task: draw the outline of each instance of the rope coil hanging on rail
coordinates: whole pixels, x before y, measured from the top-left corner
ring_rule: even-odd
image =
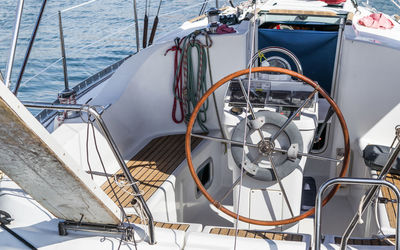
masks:
[[[187,123],[191,115],[193,109],[201,97],[207,89],[207,71],[209,54],[206,49],[212,46],[212,41],[207,32],[203,30],[201,31],[196,31],[183,38],[176,38],[174,46],[166,51],[165,55],[170,51],[175,51],[174,62],[174,76],[173,87],[174,99],[172,111],[172,118],[176,124],[183,122]],[[207,133],[208,129],[205,125],[207,118],[207,111],[209,106],[208,99],[201,107],[197,121],[202,130]],[[205,45],[196,37],[201,34],[206,38]],[[193,58],[197,53],[197,62],[195,62]],[[177,110],[179,105],[179,111]]]

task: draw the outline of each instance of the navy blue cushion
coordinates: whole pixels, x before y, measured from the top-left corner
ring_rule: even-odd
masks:
[[[258,40],[258,48],[261,49],[266,47],[275,46],[286,48],[295,54],[299,59],[303,68],[304,75],[317,82],[326,90],[329,95],[331,88],[335,58],[338,33],[337,31],[324,31],[302,30],[288,30],[266,29],[259,29]],[[291,67],[295,71],[296,69],[294,63]],[[279,54],[286,59],[292,64],[288,58]],[[271,53],[272,57],[275,54]],[[269,57],[270,53],[266,56]]]

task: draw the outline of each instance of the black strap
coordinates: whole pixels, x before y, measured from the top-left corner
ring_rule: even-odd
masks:
[[[0,210],[0,227],[7,231],[8,232],[21,242],[28,247],[33,250],[37,250],[37,248],[32,245],[19,235],[5,225],[9,224],[12,220],[11,217],[7,212],[3,211]]]
[[[37,250],[37,248],[32,245],[23,238],[9,228],[5,225],[4,224],[0,224],[0,228],[1,227],[12,235],[20,241],[25,245],[31,249],[33,250]]]

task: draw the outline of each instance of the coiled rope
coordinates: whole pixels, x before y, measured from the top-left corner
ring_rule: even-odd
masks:
[[[175,51],[174,64],[174,76],[173,87],[174,99],[172,111],[172,118],[175,123],[188,122],[192,113],[192,111],[201,97],[207,89],[207,83],[206,79],[207,75],[208,58],[209,56],[206,49],[212,46],[212,41],[206,32],[202,31],[196,31],[181,39],[177,38],[175,41],[175,46],[166,51],[165,55],[170,51]],[[198,124],[204,133],[208,133],[208,129],[205,124],[207,120],[207,111],[209,106],[208,99],[201,108],[197,120]],[[204,44],[196,37],[201,34],[204,35],[206,40],[206,44]],[[197,63],[195,64],[193,57],[197,52]],[[179,114],[176,113],[179,104]],[[195,69],[197,64],[197,70]]]

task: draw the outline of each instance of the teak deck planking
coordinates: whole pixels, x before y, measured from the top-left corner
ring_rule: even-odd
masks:
[[[390,226],[394,228],[396,228],[396,221],[397,217],[396,215],[397,207],[397,203],[395,202],[389,202],[393,200],[397,201],[397,198],[394,192],[386,187],[382,187],[381,190],[384,198],[387,198],[389,201],[385,204],[389,220]],[[396,175],[389,174],[386,176],[386,180],[392,183],[397,187],[400,188],[400,177]]]
[[[154,139],[135,155],[127,164],[133,178],[138,181],[138,186],[145,200],[147,201],[185,159],[185,135],[170,135],[157,138]],[[107,195],[118,205],[117,200],[112,189],[113,188],[123,207],[131,207],[132,195],[125,191],[119,186],[115,182],[113,178],[110,178],[111,186],[106,181],[102,186],[102,188]],[[155,222],[155,226],[186,231],[190,226],[187,224],[177,224],[171,223]],[[202,139],[192,137],[192,141],[191,145],[193,150],[202,140]],[[140,223],[140,218],[136,216],[133,216],[130,221],[134,223]],[[123,176],[122,170],[115,173],[115,176]],[[123,188],[131,192],[131,190],[128,186]]]
[[[301,242],[303,239],[303,235],[285,233],[275,232],[269,232],[253,230],[243,230],[239,229],[238,232],[238,237],[252,238],[263,239],[276,240],[293,241],[297,241]],[[210,230],[210,234],[214,234],[230,236],[235,236],[235,229],[233,228],[213,228]]]

